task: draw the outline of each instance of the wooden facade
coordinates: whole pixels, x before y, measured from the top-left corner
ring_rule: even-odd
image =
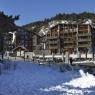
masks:
[[[38,40],[40,36],[36,34],[36,33],[32,31],[28,31],[24,29],[20,28],[17,33],[16,36],[16,47],[19,46],[23,46],[30,52],[34,52],[32,51],[36,50],[36,46],[39,44],[39,40]]]
[[[51,30],[47,33],[48,49],[50,53],[60,53],[65,52],[67,51],[71,53],[74,52],[79,52],[77,51],[81,52],[85,52],[89,50],[89,52],[92,48],[92,43],[93,45],[92,40],[92,30],[93,30],[91,26],[92,25],[86,24],[58,24],[53,27],[49,29]]]

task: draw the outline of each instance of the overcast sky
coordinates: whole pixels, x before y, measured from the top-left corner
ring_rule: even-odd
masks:
[[[43,20],[45,18],[51,17],[56,15],[56,14],[65,12],[68,13],[77,12],[77,13],[85,11],[92,12],[94,12],[95,14],[95,0],[0,0],[0,10],[5,12],[6,14],[11,15],[17,15],[19,14],[20,16],[20,20],[16,22],[18,25],[22,25],[32,22],[39,20]]]

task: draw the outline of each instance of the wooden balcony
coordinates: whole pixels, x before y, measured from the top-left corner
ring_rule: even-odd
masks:
[[[78,33],[78,36],[91,36],[91,34],[89,33]]]
[[[78,47],[80,47],[83,48],[81,47],[87,48],[91,46],[90,44],[78,44]]]
[[[57,39],[56,41],[49,41],[49,44],[58,44],[58,43]]]
[[[71,48],[75,48],[77,46],[73,45],[67,45],[69,46],[64,46],[64,49]]]
[[[49,46],[49,49],[58,49],[58,46]]]
[[[58,39],[60,37],[56,36],[49,36],[51,37],[47,37],[47,39]]]
[[[78,39],[78,42],[91,42],[91,39],[89,38],[85,39]]]
[[[66,43],[72,43],[73,45],[74,41],[70,40],[67,41],[64,41],[64,45]]]

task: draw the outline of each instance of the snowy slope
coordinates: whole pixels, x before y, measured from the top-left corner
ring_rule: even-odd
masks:
[[[75,82],[77,82],[77,80],[75,79],[78,79],[82,77],[79,72],[71,71],[72,72],[67,72],[63,73],[58,71],[59,70],[55,70],[50,67],[42,65],[34,64],[30,62],[17,61],[17,68],[14,72],[14,70],[7,71],[3,74],[0,77],[0,95],[85,95],[85,93],[89,93],[86,95],[95,95],[94,88],[95,90],[95,84],[93,87],[89,87],[89,88],[85,86],[85,88],[81,88],[80,86],[76,87],[74,87],[74,83],[71,82],[74,80],[76,80]],[[94,76],[93,79],[95,80]],[[85,82],[85,79],[84,81],[81,82]],[[90,79],[91,81],[91,78]]]

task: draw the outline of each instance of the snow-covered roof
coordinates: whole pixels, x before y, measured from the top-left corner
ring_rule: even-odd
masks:
[[[61,23],[63,24],[67,24],[70,23],[66,20],[62,20]]]
[[[53,21],[49,23],[49,27],[51,28],[59,24],[68,24],[68,21],[66,20],[62,20],[60,21]]]
[[[40,35],[46,35],[48,33],[49,29],[48,26],[46,29],[43,25],[39,32]]]
[[[23,46],[17,46],[17,47],[13,49],[13,51],[17,51],[19,49],[26,51],[28,50]]]
[[[91,25],[92,24],[92,20],[91,19],[87,19],[89,20],[86,20],[84,24],[90,24]]]

